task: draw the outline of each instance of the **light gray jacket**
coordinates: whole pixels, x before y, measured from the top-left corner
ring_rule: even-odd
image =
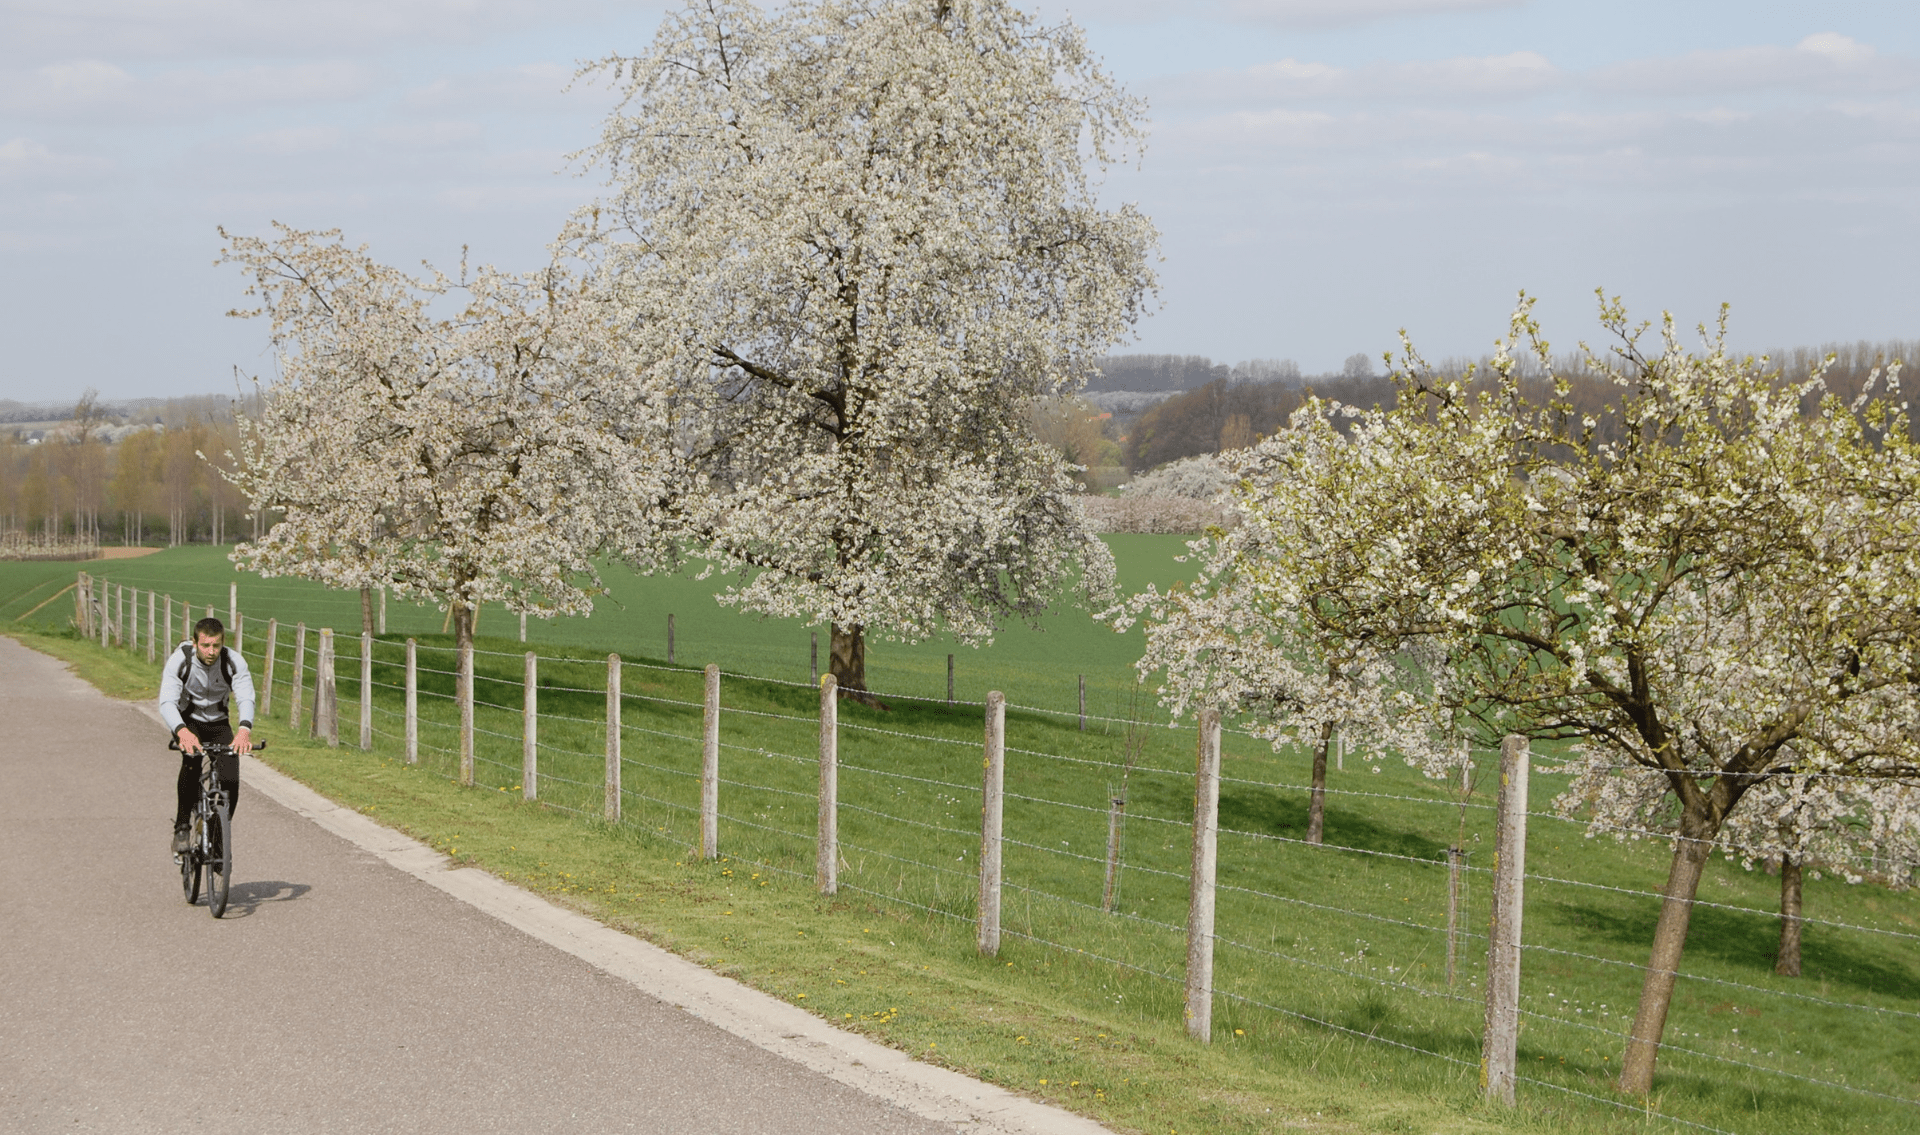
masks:
[[[256,696],[250,672],[244,657],[236,651],[223,648],[233,667],[231,681],[225,678],[218,660],[211,667],[202,663],[190,643],[184,642],[168,654],[163,670],[158,697],[158,709],[170,733],[176,733],[183,723],[181,712],[183,683],[180,672],[183,655],[188,662],[184,691],[189,697],[189,712],[196,722],[213,722],[229,715],[226,704],[230,695],[236,703],[230,716],[236,726],[254,719]]]

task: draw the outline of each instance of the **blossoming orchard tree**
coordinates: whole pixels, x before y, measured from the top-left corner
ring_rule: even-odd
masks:
[[[257,509],[285,513],[263,538],[235,548],[236,563],[265,575],[288,574],[347,589],[377,584],[448,607],[461,645],[471,643],[475,611],[487,600],[542,614],[587,611],[598,585],[591,557],[607,549],[649,567],[671,556],[667,507],[670,458],[663,418],[634,396],[619,338],[605,334],[601,308],[559,267],[519,278],[482,268],[461,286],[466,304],[453,316],[436,317],[429,306],[457,286],[438,272],[417,280],[341,243],[338,233],[280,229],[272,240],[228,235],[225,259],[243,268],[260,307],[237,315],[269,317],[280,372],[264,383],[263,413],[257,421],[243,420],[239,469],[233,476]]]
[[[1579,416],[1564,400],[1565,381],[1524,378],[1516,351],[1530,351],[1549,375],[1550,357],[1524,297],[1488,374],[1462,382],[1437,379],[1408,347],[1395,408],[1356,413],[1315,401],[1259,450],[1271,461],[1268,493],[1242,506],[1276,538],[1252,543],[1233,575],[1262,611],[1290,613],[1305,641],[1324,655],[1343,644],[1425,643],[1437,666],[1432,696],[1404,704],[1439,728],[1462,722],[1488,744],[1506,732],[1573,744],[1565,806],[1589,817],[1592,832],[1645,833],[1672,840],[1673,858],[1619,1085],[1629,1092],[1648,1092],[1704,863],[1743,801],[1772,781],[1797,774],[1906,783],[1920,775],[1920,460],[1903,407],[1884,395],[1848,404],[1824,395],[1819,374],[1793,380],[1724,351],[1724,321],[1699,355],[1684,350],[1668,318],[1649,347],[1648,325],[1632,326],[1616,300],[1600,307],[1613,347],[1586,360],[1620,387],[1603,418]]]
[[[858,4],[805,0],[766,13],[747,3],[697,0],[666,19],[650,52],[588,67],[622,85],[622,99],[587,158],[610,171],[610,197],[579,216],[574,238],[598,261],[649,383],[672,390],[673,425],[693,473],[687,524],[707,556],[747,577],[718,598],[743,609],[830,625],[832,670],[845,690],[863,691],[866,634],[921,639],[940,630],[981,642],[1005,616],[1036,617],[1073,572],[1092,596],[1111,587],[1112,559],[1087,524],[1065,461],[1031,434],[1030,405],[1078,389],[1098,357],[1131,327],[1152,284],[1153,227],[1133,207],[1101,210],[1089,175],[1139,139],[1138,107],[1097,68],[1074,26],[1043,27],[1001,0],[888,0]]]

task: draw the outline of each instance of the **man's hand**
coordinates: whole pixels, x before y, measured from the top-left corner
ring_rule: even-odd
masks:
[[[201,745],[197,736],[189,729],[183,727],[176,731],[176,738],[179,744],[181,752],[186,755],[197,755],[201,753]]]
[[[242,727],[236,731],[231,747],[236,753],[244,755],[251,752],[251,743],[250,728]]]

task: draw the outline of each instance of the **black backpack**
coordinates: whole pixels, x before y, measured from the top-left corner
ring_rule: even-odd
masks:
[[[188,720],[192,706],[192,699],[187,687],[187,681],[194,658],[194,649],[192,643],[183,643],[180,649],[182,659],[176,675],[182,684],[178,708],[183,721]],[[222,678],[230,690],[236,670],[227,648],[222,645],[220,656],[220,670]],[[227,711],[227,703],[224,697],[219,704],[223,716]]]

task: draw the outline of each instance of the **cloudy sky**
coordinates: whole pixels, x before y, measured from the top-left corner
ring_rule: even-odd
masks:
[[[1391,347],[1403,326],[1430,357],[1481,352],[1499,332],[1518,288],[1540,295],[1549,336],[1568,345],[1593,333],[1592,290],[1602,285],[1649,315],[1668,308],[1689,325],[1732,303],[1734,339],[1749,350],[1864,338],[1920,338],[1914,258],[1920,231],[1920,6],[1882,2],[1767,3],[1753,0],[1199,0],[1046,0],[1048,16],[1072,15],[1126,86],[1149,99],[1153,133],[1142,165],[1109,174],[1106,196],[1140,202],[1163,231],[1162,303],[1126,350],[1295,359],[1310,373]],[[90,384],[111,397],[232,390],[234,371],[264,367],[262,328],[222,317],[241,300],[238,273],[215,267],[217,228],[259,233],[272,221],[341,229],[391,262],[456,265],[464,244],[475,261],[530,268],[567,212],[597,191],[565,158],[592,139],[610,101],[604,89],[566,89],[576,60],[643,49],[661,6],[560,0],[0,0],[0,399],[64,400]]]

